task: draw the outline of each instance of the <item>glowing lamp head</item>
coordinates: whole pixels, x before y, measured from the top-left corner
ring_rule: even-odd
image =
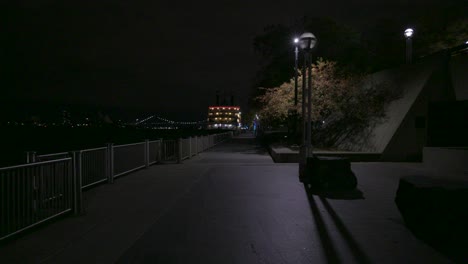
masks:
[[[299,38],[294,38],[294,40],[293,40],[295,44],[298,44],[299,42]]]
[[[409,28],[405,30],[404,33],[405,37],[407,38],[411,38],[414,32],[415,31],[411,28]]]
[[[317,40],[314,34],[313,34],[309,32],[305,32],[307,33],[303,33],[300,37],[299,44],[300,48],[306,51],[310,51],[316,44]]]

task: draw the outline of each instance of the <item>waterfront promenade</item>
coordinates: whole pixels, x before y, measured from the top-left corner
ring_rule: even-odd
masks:
[[[412,173],[418,169],[416,165],[396,163],[353,163],[352,168],[359,181],[358,187],[361,193],[338,197],[308,196],[297,176],[297,164],[275,164],[267,153],[246,136],[219,145],[180,164],[155,165],[119,178],[112,184],[105,184],[84,192],[84,213],[78,216],[68,216],[34,229],[0,246],[0,263],[251,263],[451,263],[445,257],[418,239],[406,228],[394,202],[395,194],[400,176]]]

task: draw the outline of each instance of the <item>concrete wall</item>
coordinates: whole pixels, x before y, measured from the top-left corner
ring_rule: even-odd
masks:
[[[426,146],[428,134],[428,121],[429,103],[443,101],[454,101],[465,96],[467,76],[462,69],[468,61],[466,56],[453,62],[453,58],[447,53],[441,53],[411,65],[406,65],[400,68],[382,71],[369,76],[364,85],[385,84],[394,89],[401,91],[401,98],[390,103],[386,111],[386,118],[380,122],[370,127],[368,132],[364,133],[361,139],[346,142],[340,146],[344,150],[381,153],[381,159],[385,161],[420,161],[422,157],[422,148]],[[452,83],[455,83],[458,88],[454,89]]]
[[[451,56],[449,52],[441,52],[411,65],[405,65],[396,69],[385,70],[371,75],[366,79],[363,88],[373,85],[387,86],[391,89],[401,91],[401,97],[388,105],[385,119],[376,124],[370,125],[368,130],[362,133],[361,137],[349,139],[338,147],[343,150],[362,152],[372,152],[381,154],[381,159],[385,161],[422,161],[422,149],[427,145],[428,139],[429,104],[435,102],[447,102],[459,100],[468,100],[468,53]]]
[[[460,101],[463,100],[468,100],[468,53],[463,53],[465,54],[460,54],[451,58],[450,63],[451,82],[455,91],[456,99]]]
[[[360,144],[349,144],[345,143],[341,147],[347,150],[356,151],[384,153],[399,128],[402,127],[406,130],[410,130],[412,117],[407,117],[408,114],[426,85],[437,66],[441,58],[434,59],[429,62],[410,65],[407,65],[401,68],[382,71],[369,76],[365,85],[380,84],[388,85],[390,89],[395,89],[401,91],[401,97],[389,104],[386,113],[386,118],[377,124],[370,128],[371,132],[363,136],[366,140]],[[399,144],[397,139],[393,139],[394,144]],[[387,155],[394,156],[390,151]],[[406,124],[402,124],[406,117]]]
[[[450,85],[450,75],[448,69],[448,57],[442,56],[434,60],[433,69],[428,78],[395,133],[384,149],[382,155],[382,160],[395,161],[422,161],[422,148],[426,146],[428,134],[428,122],[429,118],[428,114],[430,102],[447,101],[454,100],[455,97]]]
[[[437,148],[425,147],[423,151],[423,163],[426,168],[432,171],[440,172],[445,174],[454,175],[468,180],[468,149],[456,148]]]

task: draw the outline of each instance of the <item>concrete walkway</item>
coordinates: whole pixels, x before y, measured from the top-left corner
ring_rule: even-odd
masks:
[[[275,164],[264,150],[248,143],[248,139],[238,139],[218,146],[180,165],[157,165],[120,178],[113,184],[105,184],[84,193],[86,212],[80,216],[69,216],[36,229],[0,247],[0,263],[233,263],[451,263],[446,258],[416,238],[407,230],[395,205],[394,199],[399,177],[413,172],[416,168],[404,164],[386,163],[355,163],[352,167],[358,178],[361,195],[337,198],[312,196],[308,198],[303,187],[298,181],[296,164]]]

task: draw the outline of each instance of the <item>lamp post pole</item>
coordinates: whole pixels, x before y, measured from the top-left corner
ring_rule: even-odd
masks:
[[[304,62],[302,68],[303,75],[302,84],[302,114],[303,124],[302,145],[300,150],[300,154],[299,169],[300,179],[306,177],[306,169],[309,158],[313,157],[311,136],[312,108],[311,102],[312,96],[312,69],[311,65],[312,61],[311,56],[311,50],[315,45],[317,41],[316,37],[311,33],[307,32],[302,34],[300,38],[299,45],[303,51],[304,55]]]
[[[411,64],[412,62],[412,36],[414,32],[415,31],[411,28],[409,28],[404,31],[404,34],[406,38],[406,62],[407,64]]]
[[[307,82],[306,84],[307,78],[306,71],[307,59],[306,54],[308,54],[304,52],[304,61],[302,67],[302,103],[301,107],[302,119],[302,137],[301,144],[303,149],[306,144],[307,127],[306,120],[306,103],[307,105],[306,98],[306,88]],[[304,157],[306,156],[303,152]]]
[[[297,109],[298,101],[298,58],[299,50],[298,46],[299,40],[298,38],[294,38],[295,52],[294,50],[295,55],[294,74],[294,106],[292,110],[291,108],[290,114],[291,112],[290,119],[291,117],[289,125],[290,123],[291,132],[289,136],[291,137],[291,142],[295,145],[301,142],[296,141],[298,140],[298,113]]]
[[[294,78],[295,82],[295,89],[294,105],[297,109],[298,99],[298,58],[299,50],[298,45],[299,39],[297,38],[294,39],[295,47],[295,69],[294,67],[295,74]]]
[[[307,145],[306,143],[307,149],[307,157],[312,156],[312,143],[311,139],[312,119],[312,100],[311,102],[312,96],[312,65],[311,67],[312,61],[312,56],[310,50],[306,55],[308,58],[307,66],[308,70],[307,69],[308,75],[308,87],[307,91],[308,91],[307,95],[308,97],[307,102],[308,100],[307,108],[308,106],[307,113]]]

